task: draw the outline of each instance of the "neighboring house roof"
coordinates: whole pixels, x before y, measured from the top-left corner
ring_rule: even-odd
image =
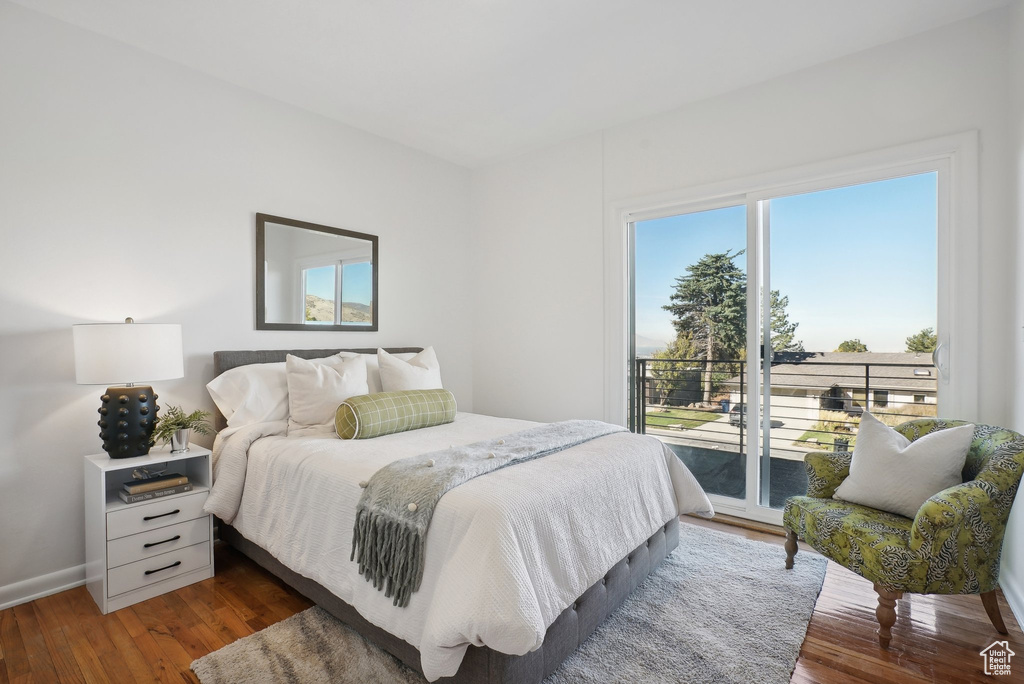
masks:
[[[775,387],[803,389],[826,390],[836,387],[851,389],[864,388],[866,380],[872,390],[885,390],[919,392],[935,392],[937,373],[928,354],[857,352],[776,352],[770,370],[771,383]],[[738,375],[724,382],[728,385],[739,385],[740,379]],[[915,370],[920,374],[927,371],[928,375],[916,375]]]

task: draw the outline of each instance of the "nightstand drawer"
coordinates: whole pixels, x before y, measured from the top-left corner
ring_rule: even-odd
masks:
[[[107,514],[107,540],[110,540],[194,519],[206,515],[202,509],[208,494],[207,490],[199,493],[180,496],[154,502],[127,507]]]
[[[108,596],[112,597],[144,586],[162,581],[209,565],[211,561],[210,541],[201,543],[108,570]]]
[[[210,525],[208,515],[194,520],[119,538],[107,543],[107,568],[113,568],[210,540]]]

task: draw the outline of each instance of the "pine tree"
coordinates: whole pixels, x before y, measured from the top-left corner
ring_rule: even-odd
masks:
[[[704,402],[710,401],[712,386],[712,368],[714,360],[745,358],[746,342],[746,275],[733,261],[742,251],[708,254],[686,269],[687,275],[678,277],[669,304],[662,307],[673,314],[677,340],[686,339],[686,358],[703,358],[705,363],[703,386]],[[770,293],[771,346],[774,351],[804,351],[803,343],[794,338],[798,324],[790,321],[786,309],[790,299],[773,289]],[[683,358],[678,356],[667,356],[659,358]]]
[[[717,357],[733,358],[745,344],[745,274],[732,262],[741,252],[705,254],[696,264],[686,267],[687,275],[677,277],[675,290],[670,296],[670,304],[662,307],[674,315],[673,324],[678,334],[685,335],[696,345],[705,361],[703,385],[703,401],[710,402],[713,359]]]
[[[933,328],[929,327],[911,336],[906,339],[906,351],[916,353],[931,353],[937,348],[937,337]]]
[[[795,339],[795,332],[800,323],[790,322],[786,308],[790,302],[788,296],[781,296],[780,290],[770,290],[770,307],[771,347],[773,351],[788,352],[804,352],[803,342]]]

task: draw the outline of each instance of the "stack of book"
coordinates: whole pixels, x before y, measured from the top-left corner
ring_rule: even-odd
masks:
[[[193,488],[187,477],[177,473],[173,473],[147,479],[129,481],[125,483],[122,490],[118,492],[120,498],[127,503],[135,503],[155,499],[189,491]]]

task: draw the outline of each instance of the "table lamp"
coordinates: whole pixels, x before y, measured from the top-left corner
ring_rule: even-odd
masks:
[[[100,420],[102,447],[111,458],[125,458],[146,455],[153,444],[152,436],[159,408],[152,387],[135,383],[184,377],[181,326],[176,324],[135,324],[132,318],[126,318],[124,323],[84,324],[73,326],[76,379],[77,384],[111,385],[101,397]]]

